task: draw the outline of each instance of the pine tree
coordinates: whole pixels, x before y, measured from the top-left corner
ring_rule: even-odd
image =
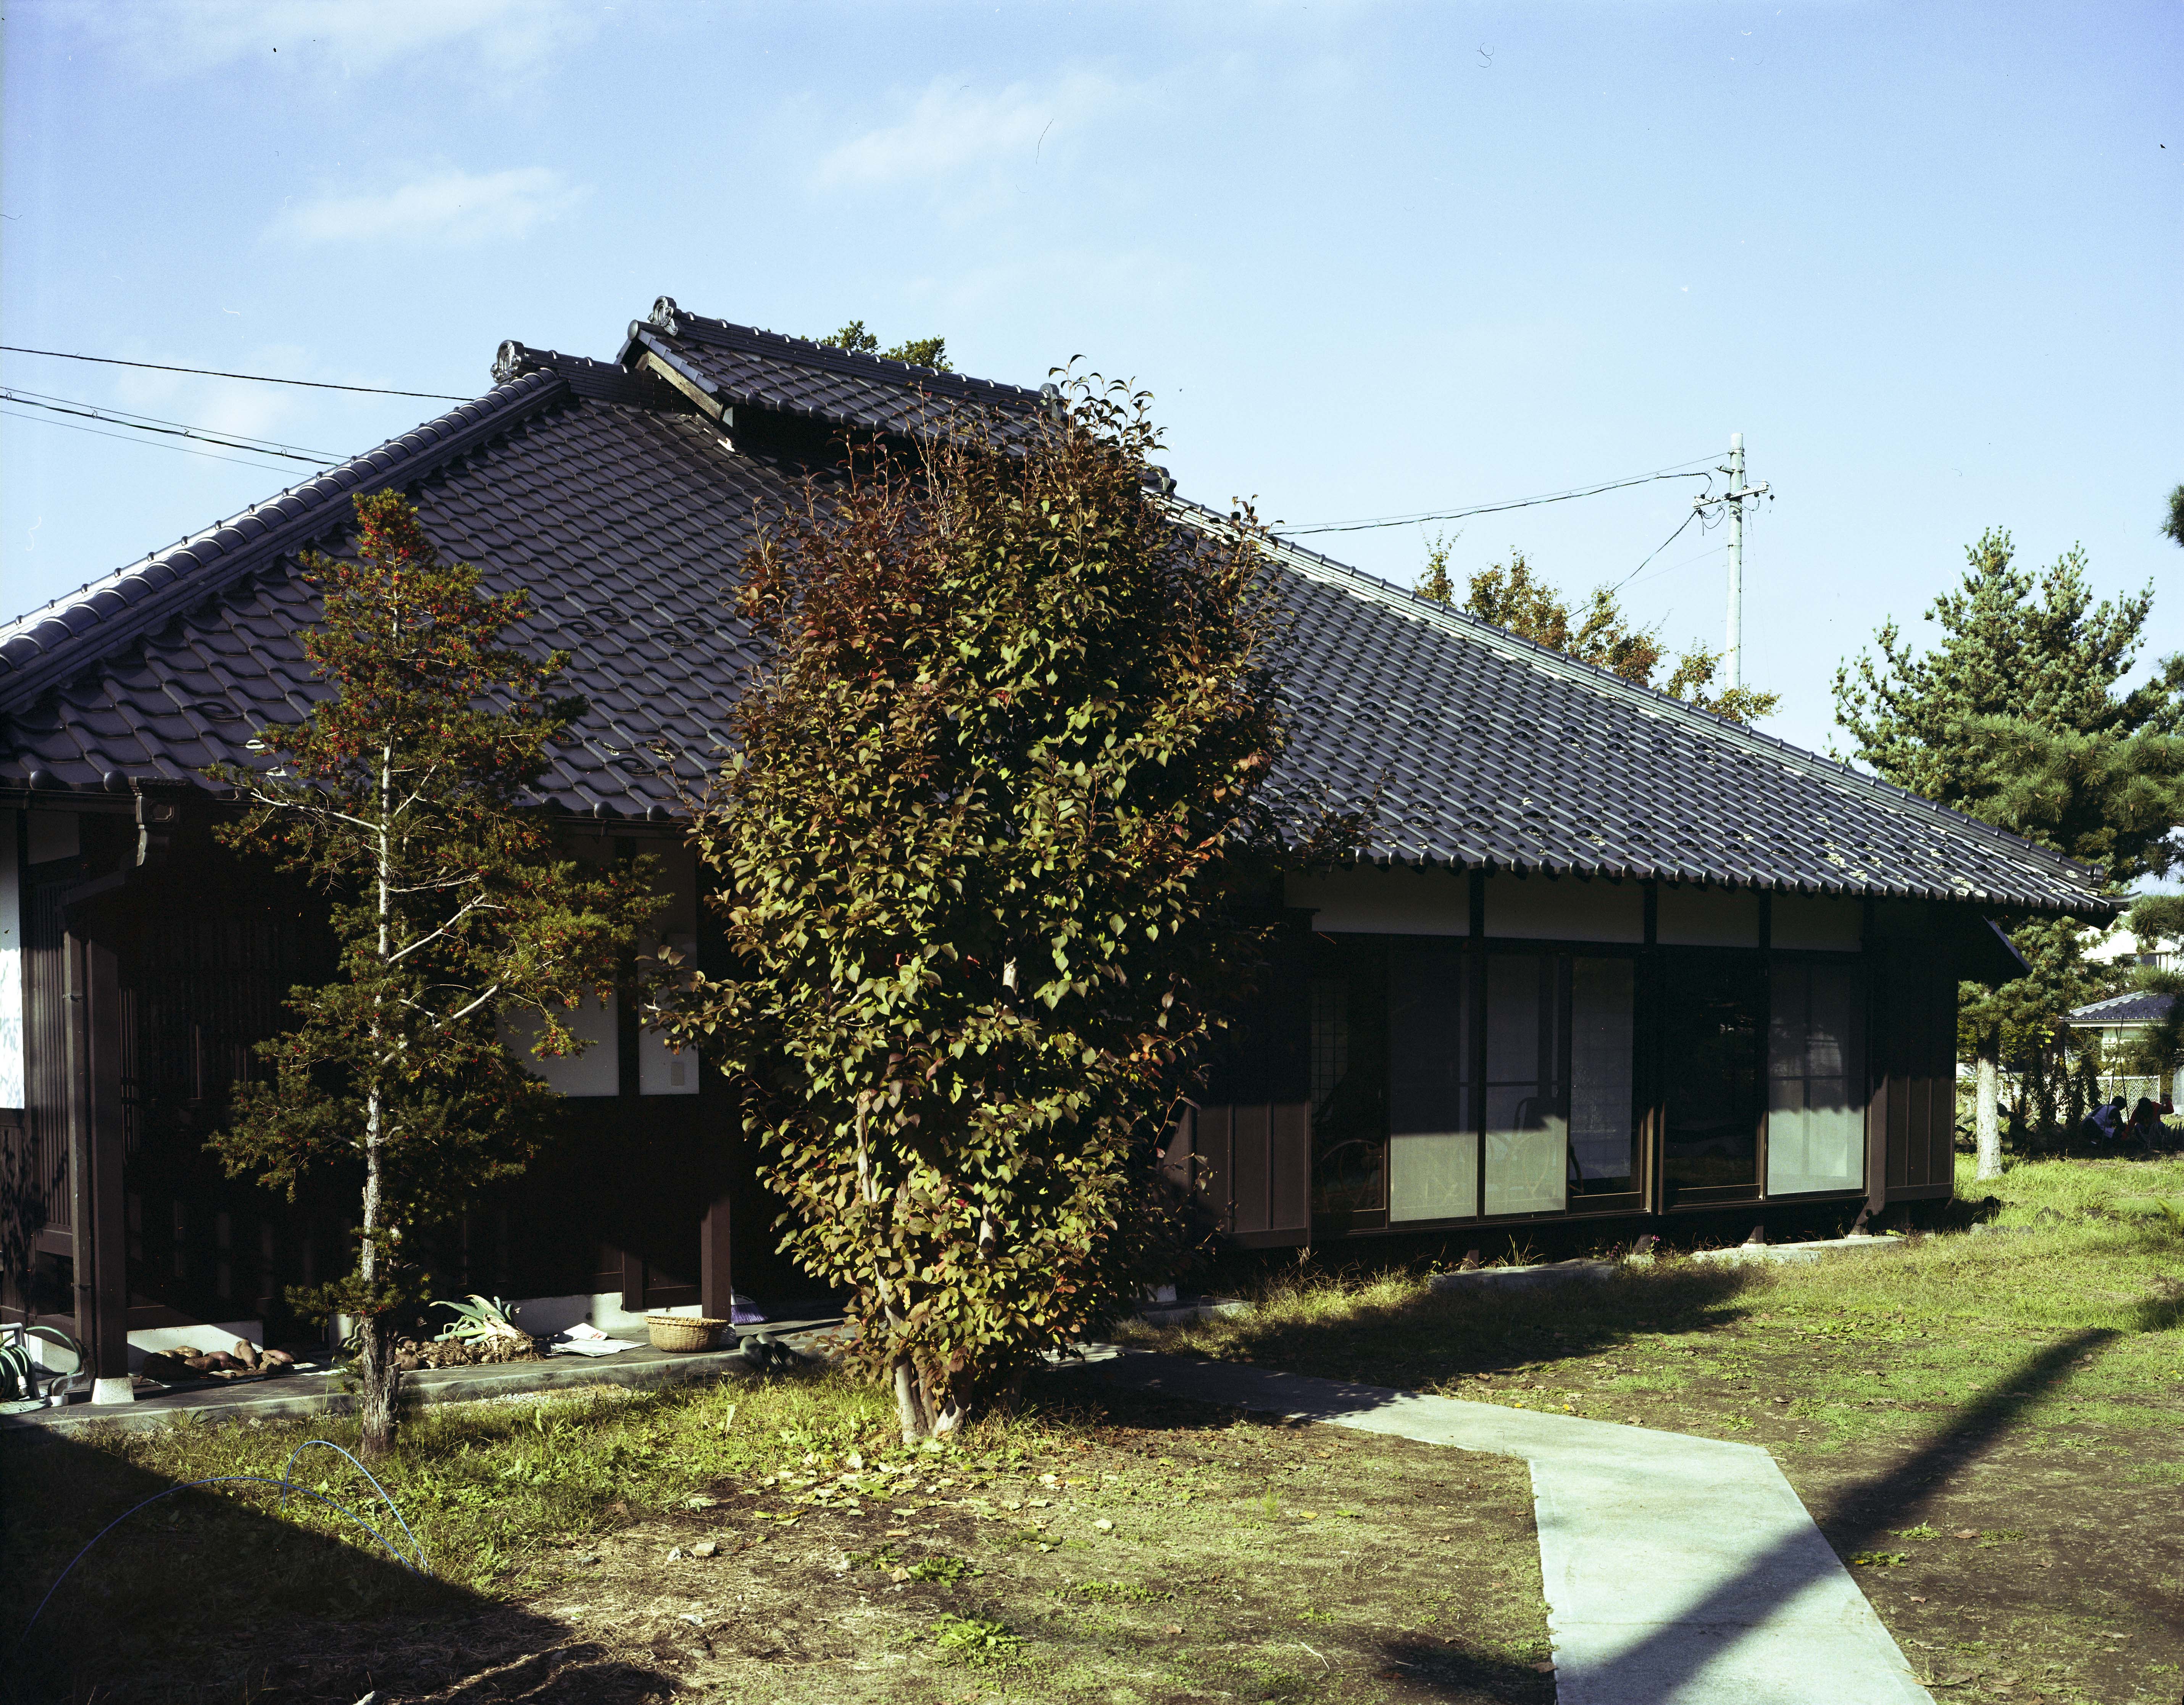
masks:
[[[1537,575],[1520,549],[1507,566],[1496,564],[1470,576],[1465,610],[1521,637],[1613,672],[1638,685],[1652,687],[1666,654],[1657,629],[1636,628],[1623,612],[1612,588],[1599,586],[1588,595],[1581,614],[1574,614],[1565,595]],[[1747,687],[1711,690],[1722,656],[1694,644],[1680,655],[1659,690],[1725,719],[1747,724],[1774,712],[1781,695]],[[1427,567],[1413,588],[1420,596],[1446,604],[1454,603],[1448,542],[1437,538],[1429,552]]]
[[[1141,400],[1074,387],[1068,415],[1006,452],[967,440],[939,446],[922,465],[866,454],[844,488],[820,487],[751,557],[742,599],[774,654],[735,713],[736,753],[694,828],[699,855],[722,874],[735,972],[683,997],[682,1027],[740,1081],[768,1158],[766,1180],[792,1204],[785,1245],[808,1271],[848,1292],[861,1365],[893,1387],[905,1440],[949,1429],[1051,1351],[1063,1350],[1172,1272],[1177,1220],[1157,1172],[1158,1139],[1255,948],[1260,927],[1228,902],[1270,829],[1259,794],[1280,742],[1271,609],[1249,520],[1225,537],[1178,532],[1151,499]]]
[[[909,339],[883,349],[877,335],[867,330],[862,320],[852,320],[834,333],[810,340],[825,347],[838,348],[851,353],[875,354],[886,359],[943,371],[953,371],[946,354],[944,337],[938,336]]]
[[[2082,549],[2075,547],[2040,572],[2018,566],[2010,534],[1991,529],[1969,549],[1963,580],[1926,610],[1942,638],[1922,655],[1891,621],[1876,632],[1875,649],[1838,670],[1834,685],[1838,722],[1852,738],[1853,755],[1891,782],[2103,869],[2109,894],[2120,897],[2136,879],[2164,873],[2179,858],[2172,836],[2184,809],[2184,655],[2164,660],[2137,687],[2123,687],[2140,653],[2153,591],[2095,604]],[[2059,1018],[2071,1008],[2109,990],[2109,973],[2086,961],[2081,938],[2095,916],[2015,921],[2010,933],[2031,973],[1994,991],[1967,983],[1960,992],[1960,1044],[1991,1078],[2003,1056],[2061,1068]],[[1998,1132],[1982,1117],[1981,1175],[1999,1172]]]
[[[549,743],[584,709],[581,699],[550,695],[566,654],[536,660],[499,642],[526,610],[522,593],[485,594],[476,567],[441,562],[411,503],[385,491],[358,498],[355,560],[306,555],[304,575],[323,594],[323,621],[301,637],[306,656],[334,691],[298,723],[268,726],[254,740],[268,766],[213,770],[245,805],[221,839],[275,853],[330,895],[341,973],[332,983],[291,991],[292,1028],[257,1049],[271,1077],[240,1086],[230,1124],[210,1144],[229,1170],[293,1195],[305,1176],[330,1170],[361,1173],[357,1259],[350,1273],[298,1301],[358,1322],[362,1451],[373,1457],[391,1449],[396,1427],[394,1323],[421,1299],[411,1234],[460,1215],[480,1185],[521,1168],[544,1134],[554,1094],[501,1044],[499,1022],[528,1022],[543,1055],[578,1050],[563,1016],[579,998],[609,986],[639,923],[657,906],[636,871],[592,875],[558,850],[549,815],[521,800],[545,772]]]

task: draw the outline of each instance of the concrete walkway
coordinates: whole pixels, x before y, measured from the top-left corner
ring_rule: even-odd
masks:
[[[1768,1452],[1754,1446],[1217,1362],[1109,1349],[1095,1351],[1090,1376],[1139,1389],[1474,1451],[1521,1457],[1530,1464],[1559,1705],[1933,1705],[1897,1646]]]

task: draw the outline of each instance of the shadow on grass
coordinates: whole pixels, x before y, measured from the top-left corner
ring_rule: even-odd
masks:
[[[348,1705],[376,1689],[465,1705],[521,1697],[551,1705],[664,1696],[674,1690],[665,1676],[610,1659],[603,1649],[571,1641],[563,1626],[440,1580],[411,1574],[359,1529],[323,1508],[304,1525],[277,1516],[278,1486],[244,1485],[178,1491],[121,1522],[67,1575],[25,1636],[31,1613],[85,1543],[125,1510],[177,1485],[110,1451],[40,1429],[0,1435],[0,1652],[8,1653],[0,1693],[11,1705],[60,1702],[230,1702],[257,1700]],[[348,1490],[362,1479],[330,1452],[312,1452],[298,1466],[297,1485],[320,1486],[399,1541],[385,1510]],[[277,1479],[287,1448],[269,1438],[262,1472]]]
[[[1871,1546],[1888,1528],[1919,1516],[1925,1495],[1948,1472],[1976,1455],[2008,1428],[2083,1355],[2118,1335],[2107,1329],[2088,1329],[2032,1354],[1963,1409],[1940,1434],[1886,1471],[1840,1488],[1826,1510],[1814,1513],[1837,1554],[1855,1554]],[[1758,1559],[1748,1574],[1681,1612],[1683,1623],[1703,1624],[1750,1614],[1749,1583],[1753,1577],[1766,1580],[1773,1603],[1784,1604],[1824,1576],[1810,1548],[1793,1540]],[[1649,1685],[1663,1689],[1691,1678],[1711,1655],[1708,1642],[1693,1641],[1679,1627],[1663,1629],[1618,1655],[1618,1666],[1646,1676]]]
[[[1704,1333],[1735,1323],[1743,1293],[1764,1280],[1763,1271],[1724,1265],[1691,1265],[1550,1286],[1434,1292],[1380,1303],[1342,1295],[1323,1318],[1299,1317],[1276,1307],[1223,1323],[1223,1341],[1256,1363],[1357,1380],[1368,1367],[1384,1382],[1421,1386],[1467,1375],[1503,1373],[1549,1359],[1596,1356],[1661,1332]]]
[[[1725,1323],[1724,1308],[1750,1281],[1750,1275],[1731,1270],[1646,1274],[1644,1317],[1630,1313],[1634,1295],[1617,1281],[1500,1295],[1426,1295],[1321,1321],[1271,1320],[1261,1333],[1237,1330],[1229,1341],[1247,1347],[1257,1372],[1272,1375],[1285,1412],[1317,1420],[1384,1408],[1412,1393],[1312,1371],[1362,1363],[1397,1371],[1408,1361],[1426,1364],[1440,1377],[1507,1364],[1513,1349],[1551,1347],[1557,1356],[1600,1352],[1644,1330],[1699,1330]],[[1675,1609],[1676,1620],[1635,1641],[1616,1657],[1618,1673],[1642,1679],[1646,1697],[1669,1697],[1723,1652],[1722,1630],[1750,1625],[1771,1607],[1786,1605],[1840,1567],[1836,1557],[1870,1547],[1886,1529],[1919,1518],[1919,1506],[1938,1481],[1993,1442],[2086,1354],[2120,1335],[2114,1329],[2091,1327],[2028,1355],[1958,1412],[1936,1435],[1884,1471],[1839,1488],[1825,1510],[1814,1513],[1832,1549],[1816,1547],[1802,1534],[1756,1558],[1747,1570],[1708,1596]],[[2142,1319],[2168,1324],[2184,1312],[2184,1286],[2172,1286],[2168,1296],[2141,1305]],[[1209,1364],[1177,1360],[1176,1394],[1197,1383],[1201,1399]]]
[[[1414,1637],[1380,1641],[1378,1648],[1389,1675],[1409,1683],[1413,1696],[1437,1701],[1492,1701],[1502,1705],[1537,1701],[1551,1705],[1557,1695],[1552,1676],[1528,1665],[1437,1645]]]

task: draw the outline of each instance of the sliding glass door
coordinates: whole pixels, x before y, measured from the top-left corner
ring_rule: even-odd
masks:
[[[1478,1140],[1471,1087],[1471,960],[1451,944],[1401,947],[1390,955],[1389,990],[1390,1041],[1389,1208],[1391,1222],[1473,1217],[1478,1211]]]
[[[1675,946],[1648,952],[1399,937],[1320,937],[1315,949],[1310,1000],[1314,1212],[1324,1233],[1568,1212],[1642,1212],[1655,1177],[1669,1206],[1857,1190],[1864,1183],[1864,968],[1856,956]]]
[[[1768,1055],[1767,1186],[1769,1195],[1860,1189],[1865,1184],[1865,1084],[1863,965],[1854,959],[1778,958],[1772,964]]]
[[[1387,944],[1370,938],[1332,941],[1323,938],[1316,944],[1310,991],[1310,1094],[1312,1124],[1312,1212],[1335,1229],[1368,1229],[1383,1223],[1387,1201],[1388,1060]]]
[[[1758,1195],[1763,1031],[1768,993],[1758,953],[1694,950],[1664,955],[1662,1058],[1665,1111],[1663,1161],[1670,1202],[1752,1199]]]
[[[1549,951],[1476,951],[1451,942],[1401,944],[1387,956],[1387,1206],[1390,1224],[1564,1212],[1585,1199],[1635,1191],[1635,963],[1628,957],[1593,957]]]
[[[1635,962],[1629,958],[1578,957],[1572,963],[1569,1049],[1572,1084],[1569,1126],[1568,1194],[1574,1199],[1634,1195],[1640,1188],[1635,1096]]]

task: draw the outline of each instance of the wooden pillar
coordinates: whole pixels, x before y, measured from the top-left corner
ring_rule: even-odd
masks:
[[[119,967],[114,949],[70,930],[64,940],[70,1074],[69,1121],[75,1334],[85,1347],[96,1401],[125,1401],[131,1399],[126,1339],[127,1256],[124,1171],[125,1134],[122,1103],[122,1035]]]
[[[1658,946],[1658,883],[1649,879],[1641,883],[1641,950],[1634,971],[1635,1011],[1634,1027],[1640,1139],[1639,1161],[1644,1212],[1657,1217],[1667,1210],[1665,1146],[1668,1102],[1667,1063],[1663,1056],[1664,1011],[1667,996],[1666,972]]]
[[[645,1263],[642,1256],[627,1250],[619,1251],[621,1275],[621,1307],[627,1313],[640,1313],[644,1312],[646,1284]]]
[[[730,1197],[723,1192],[709,1203],[701,1221],[699,1243],[699,1311],[705,1318],[731,1319],[733,1294],[733,1249]]]

